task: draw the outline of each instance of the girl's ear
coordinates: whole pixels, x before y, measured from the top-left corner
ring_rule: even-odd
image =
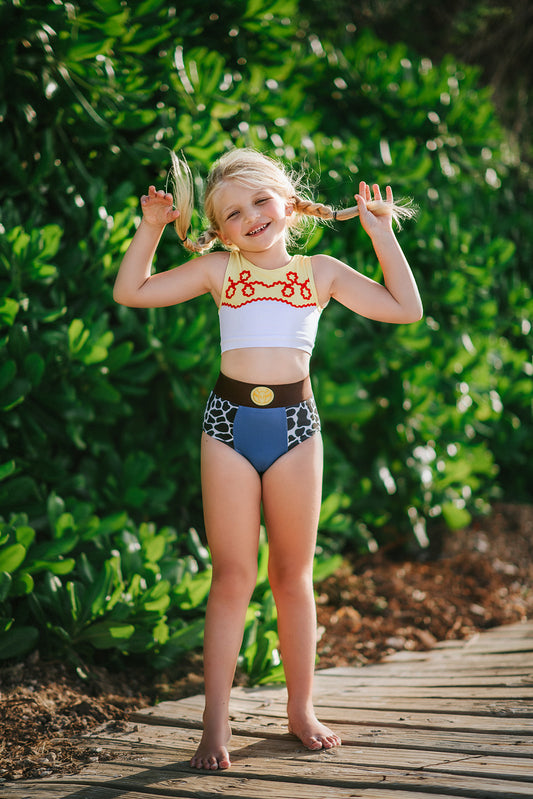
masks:
[[[286,205],[286,216],[290,216],[293,214],[294,210],[294,206],[293,204],[290,204]]]

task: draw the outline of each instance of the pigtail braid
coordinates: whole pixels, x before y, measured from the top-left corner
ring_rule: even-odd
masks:
[[[192,252],[202,253],[210,249],[218,237],[218,235],[211,227],[205,231],[194,241],[188,238],[187,237],[187,242],[183,242],[184,246]]]
[[[307,200],[301,197],[295,196],[294,199],[294,211],[299,214],[327,220],[335,218],[333,209],[329,206]]]
[[[376,216],[390,215],[397,226],[401,230],[402,221],[414,217],[417,211],[411,199],[403,199],[399,201],[391,203],[383,200],[371,200],[366,203],[368,209]],[[335,219],[341,221],[345,221],[353,218],[359,215],[359,210],[357,205],[347,208],[337,210],[334,214]]]
[[[306,200],[300,197],[294,197],[294,208],[295,212],[305,216],[310,216],[326,220],[345,221],[359,216],[358,205],[342,209],[335,210],[326,205]],[[401,222],[412,217],[416,214],[416,209],[413,205],[411,200],[402,200],[398,202],[391,203],[381,200],[372,200],[367,202],[367,208],[376,215],[390,215],[396,223],[399,229],[401,226]]]
[[[190,227],[194,205],[194,183],[191,171],[186,161],[180,158],[171,150],[172,167],[170,174],[174,198],[174,204],[180,213],[174,224],[176,232],[185,249],[194,253],[201,253],[211,248],[218,237],[217,233],[211,228],[202,233],[195,241],[189,237],[188,232]]]

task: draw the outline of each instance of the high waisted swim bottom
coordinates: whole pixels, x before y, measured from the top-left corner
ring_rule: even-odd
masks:
[[[208,400],[204,416],[203,429],[206,434],[226,444],[244,456],[261,475],[280,457],[311,436],[320,431],[320,421],[312,392],[309,377],[296,383],[277,385],[266,385],[250,384],[233,380],[221,374]]]

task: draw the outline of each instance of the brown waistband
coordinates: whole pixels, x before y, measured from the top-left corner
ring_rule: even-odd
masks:
[[[222,398],[239,405],[254,407],[283,407],[298,404],[312,397],[311,381],[309,376],[298,382],[287,384],[273,384],[275,385],[247,383],[235,380],[220,373],[214,388],[214,393]]]

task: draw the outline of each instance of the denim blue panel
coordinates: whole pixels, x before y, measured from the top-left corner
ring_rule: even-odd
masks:
[[[234,422],[233,433],[235,450],[247,458],[260,475],[267,470],[281,455],[285,454],[288,450],[286,408],[256,408],[244,406],[239,406]]]

